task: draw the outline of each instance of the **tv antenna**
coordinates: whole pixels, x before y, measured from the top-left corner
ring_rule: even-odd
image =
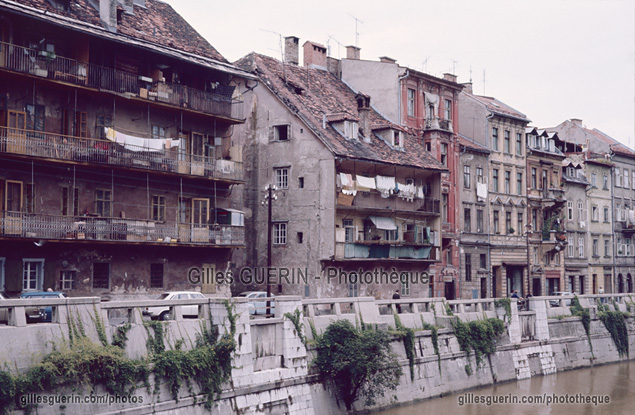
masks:
[[[426,57],[423,61],[422,65],[423,69],[424,70],[422,71],[427,73],[427,63],[430,57],[431,56],[426,56]]]
[[[264,29],[260,29],[261,31],[271,33],[279,36],[279,51],[280,53],[283,72],[283,77],[286,83],[286,79],[285,61],[284,57],[283,40],[283,35],[280,33],[270,30]],[[272,49],[270,50],[274,50],[276,49]]]
[[[460,62],[453,59],[451,59],[452,65],[452,74],[455,75],[456,75],[456,64]]]
[[[359,47],[359,40],[358,23],[363,23],[365,22],[349,13],[350,16],[354,19],[355,19],[355,37],[356,41],[355,46],[358,47]]]
[[[331,55],[330,46],[330,41],[333,40],[337,43],[338,47],[338,53],[337,55],[339,59],[341,57],[340,52],[340,47],[345,46],[330,34],[327,34],[328,38],[327,43],[327,48],[329,53],[328,56],[333,56]]]

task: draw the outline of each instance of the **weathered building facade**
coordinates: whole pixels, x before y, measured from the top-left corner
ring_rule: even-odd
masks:
[[[255,230],[248,235],[248,248],[242,264],[259,267],[268,264],[278,272],[282,269],[297,270],[296,277],[305,272],[304,278],[283,277],[278,273],[273,279],[272,292],[317,297],[372,295],[378,298],[390,298],[397,289],[401,296],[425,297],[430,294],[431,286],[422,273],[427,272],[433,282],[436,276],[430,267],[440,261],[441,236],[440,177],[445,167],[428,154],[418,140],[400,126],[385,119],[370,106],[373,97],[353,90],[327,70],[326,48],[313,42],[304,42],[304,67],[299,66],[299,38],[287,37],[286,63],[253,52],[236,63],[259,78],[259,86],[243,91],[250,113],[243,128],[246,139],[245,160],[250,179],[246,189],[246,204],[251,215],[246,223]],[[276,199],[263,204],[264,188],[274,184]],[[268,211],[270,205],[272,240],[268,241]],[[397,277],[407,274],[414,278],[403,281]],[[271,254],[266,253],[271,242]]]
[[[459,101],[461,112],[459,120],[459,131],[465,136],[484,146],[490,151],[489,162],[489,175],[485,180],[488,185],[489,233],[491,277],[490,282],[490,292],[492,297],[505,297],[516,291],[522,296],[526,295],[528,288],[527,284],[528,254],[525,227],[527,223],[526,210],[527,205],[525,128],[530,121],[525,115],[496,99],[491,97],[473,95],[469,88],[461,93]]]
[[[434,265],[435,273],[438,277],[434,284],[433,295],[452,299],[459,296],[460,288],[460,262],[458,246],[460,205],[459,198],[459,159],[458,128],[459,110],[458,99],[462,86],[456,82],[456,76],[447,74],[440,78],[409,68],[398,65],[394,59],[382,56],[379,61],[361,60],[359,48],[348,46],[347,57],[339,62],[337,74],[357,91],[361,91],[374,97],[373,106],[391,121],[405,128],[409,134],[415,137],[428,153],[438,160],[448,170],[441,175],[442,251],[439,264]]]
[[[232,198],[232,189],[243,182],[240,148],[232,134],[232,127],[243,122],[242,103],[234,93],[234,80],[251,76],[231,65],[168,5],[159,1],[99,1],[23,0],[18,2],[0,1],[0,18],[3,23],[0,34],[0,201],[0,289],[13,296],[25,291],[55,289],[74,295],[115,295],[152,293],[175,289],[201,289],[208,293],[228,293],[227,285],[218,288],[211,277],[213,270],[226,270],[233,248],[245,246],[241,202]],[[209,278],[201,282],[201,272]]]

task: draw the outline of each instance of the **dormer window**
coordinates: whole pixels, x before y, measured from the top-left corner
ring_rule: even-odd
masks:
[[[394,147],[403,147],[403,134],[402,132],[397,130],[394,130],[392,131],[393,135],[393,143],[392,143]]]
[[[344,133],[346,137],[346,138],[353,139],[357,139],[358,137],[358,124],[357,122],[349,121],[345,121],[344,124]]]

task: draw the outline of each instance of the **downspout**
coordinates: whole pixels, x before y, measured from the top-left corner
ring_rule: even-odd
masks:
[[[614,286],[615,288],[616,270],[616,257],[617,249],[616,236],[615,219],[614,182],[614,165],[611,169],[611,187],[611,224],[612,236],[614,248],[612,258],[612,262],[613,274],[611,280],[611,293],[615,293]],[[611,162],[614,155],[612,152],[609,155]],[[606,288],[605,291],[606,294]]]
[[[486,183],[487,185],[487,196],[486,203],[487,221],[486,219],[487,227],[487,237],[488,241],[487,245],[488,253],[489,268],[490,270],[489,274],[490,284],[490,294],[493,294],[495,288],[493,282],[493,273],[491,255],[491,238],[490,215],[490,205],[489,198],[490,200],[489,183],[489,163],[487,163],[487,177]],[[491,156],[491,150],[489,149],[488,138],[489,137],[488,133],[489,121],[493,118],[494,114],[490,113],[486,118],[485,141],[485,145],[489,152],[490,151],[488,158]],[[483,226],[485,229],[485,219]]]
[[[404,75],[398,78],[398,96],[399,100],[398,111],[398,119],[399,125],[403,126],[404,124],[402,120],[402,90],[401,81],[408,77],[409,75],[409,69],[406,69],[406,71]]]

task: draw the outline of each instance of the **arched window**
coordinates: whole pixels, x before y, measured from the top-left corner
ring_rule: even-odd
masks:
[[[618,274],[618,293],[624,293],[624,283],[623,276],[620,272],[620,274]]]

